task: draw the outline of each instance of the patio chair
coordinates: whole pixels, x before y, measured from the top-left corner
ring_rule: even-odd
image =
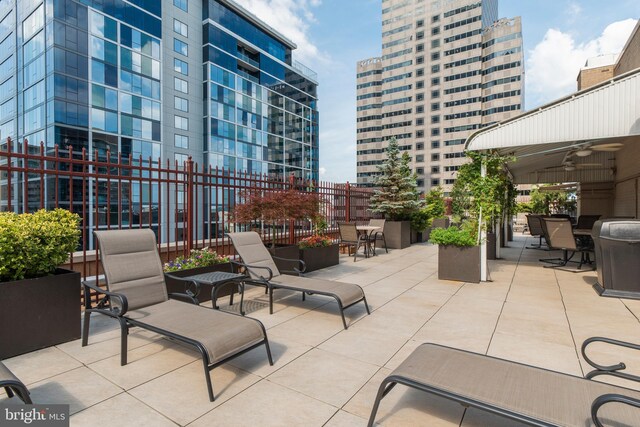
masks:
[[[305,300],[305,294],[316,294],[335,298],[338,304],[344,328],[348,328],[344,314],[344,310],[360,302],[364,302],[367,314],[371,314],[362,287],[357,285],[321,279],[301,277],[305,269],[303,260],[298,260],[300,267],[294,270],[297,276],[280,274],[281,272],[277,267],[272,256],[264,245],[259,235],[255,232],[227,233],[243,262],[230,261],[236,265],[246,270],[250,277],[245,283],[265,287],[269,294],[269,306],[270,314],[273,314],[273,290],[278,289],[284,289],[302,292],[302,299]],[[290,262],[295,260],[283,259]]]
[[[22,381],[21,381],[0,361],[0,388],[4,388],[9,398],[16,396],[22,400],[26,404],[32,404],[29,391]]]
[[[596,221],[600,219],[601,215],[580,215],[578,218],[575,228],[577,229],[581,229],[588,230],[592,229]]]
[[[543,241],[544,235],[543,226],[541,222],[543,216],[530,214],[526,215],[527,223],[530,234],[533,237],[539,237],[539,244],[533,244],[527,247],[529,249],[536,249],[549,250],[543,246]]]
[[[369,243],[365,234],[357,232],[356,223],[338,223],[340,236],[340,244],[345,245],[349,247],[349,256],[350,254],[350,248],[353,247],[355,248],[354,253],[354,262],[356,262],[357,254],[360,247],[364,248],[365,257],[368,257],[368,250],[367,246]]]
[[[571,260],[576,253],[580,253],[581,257],[577,269],[581,270],[582,264],[591,262],[588,256],[589,252],[593,252],[593,248],[590,244],[585,246],[578,241],[573,233],[573,229],[570,220],[565,218],[542,218],[546,235],[548,241],[549,249],[554,250],[561,250],[563,254],[562,258],[554,259],[541,259],[540,261],[554,264],[550,266],[545,267],[550,268],[564,267],[570,262],[577,262]],[[572,254],[569,256],[569,251]]]
[[[606,421],[608,425],[627,426],[640,426],[640,392],[591,380],[595,376],[607,374],[640,382],[640,377],[619,372],[626,365],[602,366],[593,363],[584,353],[588,344],[597,341],[640,350],[637,345],[596,337],[587,340],[583,345],[582,353],[586,361],[596,369],[582,378],[493,357],[430,343],[422,344],[397,368],[381,382],[367,426],[373,426],[380,402],[398,383],[457,402],[466,407],[473,407],[526,424],[538,426],[589,426],[593,423],[599,427]]]
[[[386,219],[369,219],[369,226],[380,227],[381,231],[374,232],[370,238],[373,243],[373,250],[375,254],[377,246],[377,241],[381,240],[384,244],[385,251],[388,252],[384,230]]]
[[[260,321],[235,314],[199,306],[194,298],[187,294],[168,294],[161,262],[157,249],[155,235],[151,229],[130,230],[96,231],[107,288],[103,289],[96,284],[84,282],[85,308],[82,341],[82,347],[88,344],[90,316],[94,312],[109,316],[119,321],[121,330],[121,365],[127,365],[127,335],[131,327],[140,327],[195,348],[201,354],[210,401],[215,401],[209,371],[242,354],[264,344],[269,362],[273,362],[265,329]],[[96,305],[92,306],[91,290],[104,297]],[[192,302],[179,301],[171,298],[180,298]]]

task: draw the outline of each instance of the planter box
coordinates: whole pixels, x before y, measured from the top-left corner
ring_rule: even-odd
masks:
[[[306,268],[306,272],[316,271],[317,270],[339,264],[339,244],[331,244],[333,245],[322,247],[317,247],[301,249],[299,251],[299,257],[305,262]]]
[[[493,232],[488,232],[486,235],[487,257],[488,260],[495,260],[497,259],[496,254],[496,234]]]
[[[411,230],[410,221],[385,221],[384,231],[388,248],[397,249],[403,249],[410,246],[411,242]]]
[[[4,359],[77,339],[81,337],[81,292],[80,273],[71,270],[57,269],[53,275],[43,277],[0,283],[0,359]]]
[[[270,245],[267,246],[269,251],[273,256],[283,258],[296,260],[300,260],[300,251],[297,245],[276,245],[273,249]],[[274,259],[274,261],[279,270],[293,271],[293,269],[299,267],[299,262],[291,262]],[[284,273],[287,274],[296,274],[294,273]]]
[[[480,282],[480,246],[461,247],[450,245],[439,245],[438,258],[438,279],[443,280],[449,280],[478,283]]]
[[[188,269],[172,272],[170,274],[179,277],[185,277],[200,274],[218,271],[232,272],[232,267],[231,263],[223,263],[211,266]],[[168,293],[185,293],[185,286],[184,282],[165,276],[165,281]],[[197,298],[200,303],[206,302],[211,300],[211,296],[212,286],[201,284],[200,288],[200,292]],[[235,287],[229,285],[222,288],[221,287],[218,293],[218,297],[227,296],[236,291]]]

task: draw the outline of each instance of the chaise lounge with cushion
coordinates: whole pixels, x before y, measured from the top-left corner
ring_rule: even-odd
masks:
[[[32,404],[29,391],[22,381],[21,381],[0,361],[0,388],[4,388],[9,398],[16,396],[21,399],[24,403],[28,404]]]
[[[274,257],[269,253],[257,232],[227,233],[242,261],[243,262],[231,261],[238,266],[246,269],[250,277],[246,283],[265,287],[269,294],[269,303],[270,313],[273,314],[273,290],[278,289],[284,289],[302,292],[303,300],[306,294],[316,294],[335,298],[338,304],[344,327],[348,328],[344,314],[344,310],[363,301],[368,314],[370,313],[364,292],[361,287],[355,284],[345,283],[321,279],[302,277],[301,275],[304,271],[304,264],[302,260],[284,260],[298,262],[300,267],[295,269],[297,276],[281,274],[274,261]]]
[[[215,401],[209,372],[216,367],[261,345],[265,345],[269,364],[273,362],[265,329],[260,321],[235,314],[199,306],[194,298],[187,294],[168,294],[161,261],[157,249],[155,234],[150,229],[128,230],[96,231],[107,288],[103,289],[93,284],[83,282],[85,297],[85,309],[82,340],[82,346],[86,346],[88,342],[90,315],[95,312],[109,316],[118,320],[121,328],[121,365],[127,365],[127,335],[131,327],[140,327],[193,347],[201,354],[210,400]],[[93,307],[90,293],[91,290],[104,297]],[[191,302],[185,302],[169,298],[181,298]]]
[[[380,385],[370,417],[368,425],[373,426],[381,400],[396,386],[400,384],[458,402],[466,407],[473,407],[526,424],[537,426],[585,426],[595,425],[640,426],[640,391],[590,380],[595,376],[608,375],[640,382],[640,378],[622,371],[626,366],[622,363],[611,366],[601,366],[593,362],[586,354],[586,347],[595,341],[640,350],[640,346],[607,338],[595,337],[585,341],[582,347],[583,358],[595,369],[583,378],[484,355],[430,343],[422,344],[397,368]]]

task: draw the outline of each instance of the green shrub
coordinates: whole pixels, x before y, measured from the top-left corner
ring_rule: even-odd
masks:
[[[56,209],[51,211],[41,210],[31,214],[18,214],[11,212],[0,212],[0,281],[20,280],[26,278],[45,276],[52,273],[60,265],[66,262],[70,253],[77,249],[80,233],[79,227],[80,221],[79,216],[63,209]]]
[[[471,226],[464,225],[460,228],[454,226],[447,228],[438,228],[431,231],[430,238],[430,242],[441,245],[468,246],[474,246],[477,244],[476,233],[472,231]]]
[[[171,272],[195,268],[210,266],[229,262],[229,257],[218,255],[217,252],[208,248],[204,248],[200,250],[196,249],[192,250],[190,256],[186,258],[181,256],[164,264],[164,272]]]
[[[429,212],[426,208],[424,208],[412,214],[411,219],[411,228],[416,231],[421,232],[427,229],[430,225],[432,221],[430,217]]]

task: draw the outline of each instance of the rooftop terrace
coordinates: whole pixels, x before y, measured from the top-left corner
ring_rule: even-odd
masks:
[[[276,365],[269,366],[261,347],[211,371],[217,401],[209,402],[199,357],[194,351],[146,331],[133,329],[129,341],[129,365],[120,367],[117,321],[94,315],[89,346],[82,348],[79,340],[3,361],[28,386],[36,403],[71,403],[71,426],[111,425],[117,421],[119,425],[152,426],[257,426],[365,426],[380,382],[420,343],[433,342],[581,376],[589,370],[579,351],[582,340],[595,335],[640,342],[640,301],[599,297],[590,287],[596,281],[594,272],[575,274],[554,269],[543,269],[538,260],[546,253],[523,248],[533,239],[518,235],[499,261],[490,261],[491,283],[473,284],[437,280],[437,246],[420,244],[354,263],[343,254],[340,265],[309,275],[361,284],[373,311],[369,317],[361,304],[346,311],[351,327],[344,331],[335,304],[327,298],[311,296],[304,303],[298,295],[276,290],[275,314],[268,315],[267,298],[259,287],[247,291],[247,315],[260,319],[267,328]],[[377,419],[381,425],[453,425],[457,426],[510,425],[514,423],[451,402],[397,386],[382,403]],[[624,350],[607,350],[593,346],[602,363],[627,361],[630,373],[640,373],[640,355]],[[0,393],[0,404],[8,400]]]

